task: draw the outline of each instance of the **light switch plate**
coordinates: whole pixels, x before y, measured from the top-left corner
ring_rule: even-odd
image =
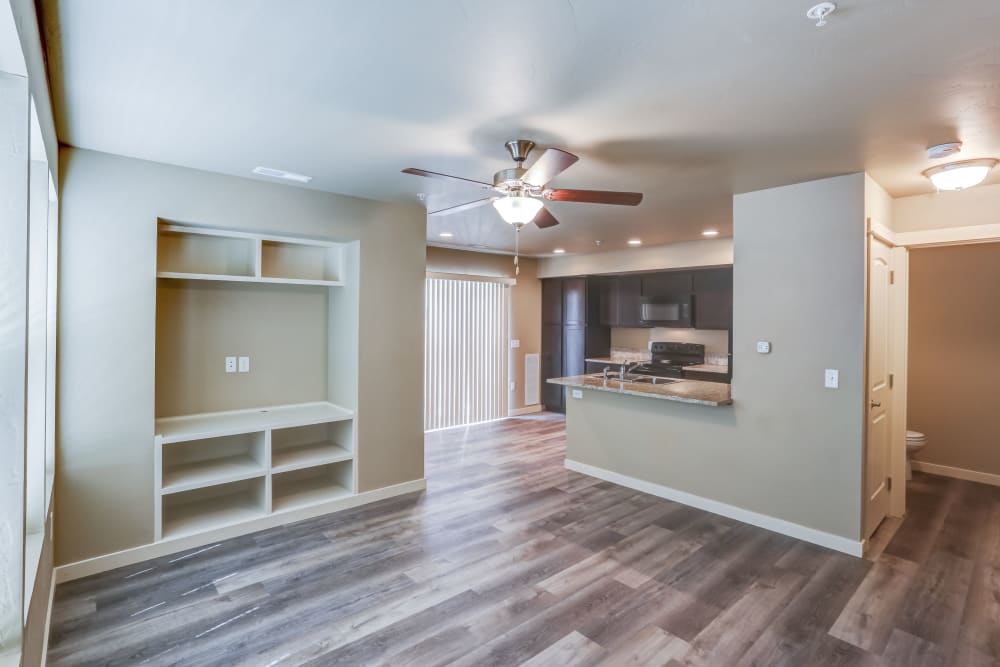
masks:
[[[510,344],[511,349],[516,349],[520,348],[520,340],[518,339],[511,339]]]
[[[765,354],[770,353],[771,349],[771,343],[768,341],[758,341],[756,345],[756,349],[758,353]]]
[[[250,373],[250,356],[240,356],[238,359],[238,369],[239,373]]]
[[[225,373],[235,373],[237,370],[237,358],[234,356],[226,356],[225,359]]]
[[[582,390],[576,389],[572,389],[571,394],[572,398],[576,399],[580,399],[584,396]]]
[[[834,389],[839,388],[839,370],[835,369],[825,369],[825,377],[824,384],[825,388],[832,388]]]

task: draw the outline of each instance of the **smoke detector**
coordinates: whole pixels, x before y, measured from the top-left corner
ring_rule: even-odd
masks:
[[[961,152],[962,142],[951,142],[939,144],[932,146],[927,149],[927,157],[930,159],[938,159],[950,156]]]
[[[829,2],[822,2],[808,9],[806,15],[808,19],[816,21],[816,27],[824,27],[827,23],[827,17],[833,13],[837,8],[836,4]]]

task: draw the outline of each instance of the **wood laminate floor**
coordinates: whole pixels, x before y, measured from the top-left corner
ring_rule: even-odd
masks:
[[[427,435],[427,491],[223,542],[63,584],[55,592],[48,665],[475,665],[996,665],[1000,656],[1000,488],[921,475],[910,484],[908,518],[887,524],[877,539],[874,560],[859,559],[564,470],[564,421],[555,415],[540,415]]]

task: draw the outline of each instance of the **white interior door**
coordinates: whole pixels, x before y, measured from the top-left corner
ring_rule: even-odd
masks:
[[[891,439],[890,416],[891,387],[890,380],[891,361],[890,302],[891,270],[890,249],[883,243],[873,237],[870,242],[869,267],[868,360],[868,412],[864,483],[865,487],[864,525],[866,538],[870,536],[887,515],[889,507],[889,451]]]

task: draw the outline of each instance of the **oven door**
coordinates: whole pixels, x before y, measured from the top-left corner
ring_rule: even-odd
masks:
[[[640,318],[643,324],[649,326],[691,328],[691,302],[690,298],[685,300],[680,299],[669,302],[645,302],[641,304]]]

